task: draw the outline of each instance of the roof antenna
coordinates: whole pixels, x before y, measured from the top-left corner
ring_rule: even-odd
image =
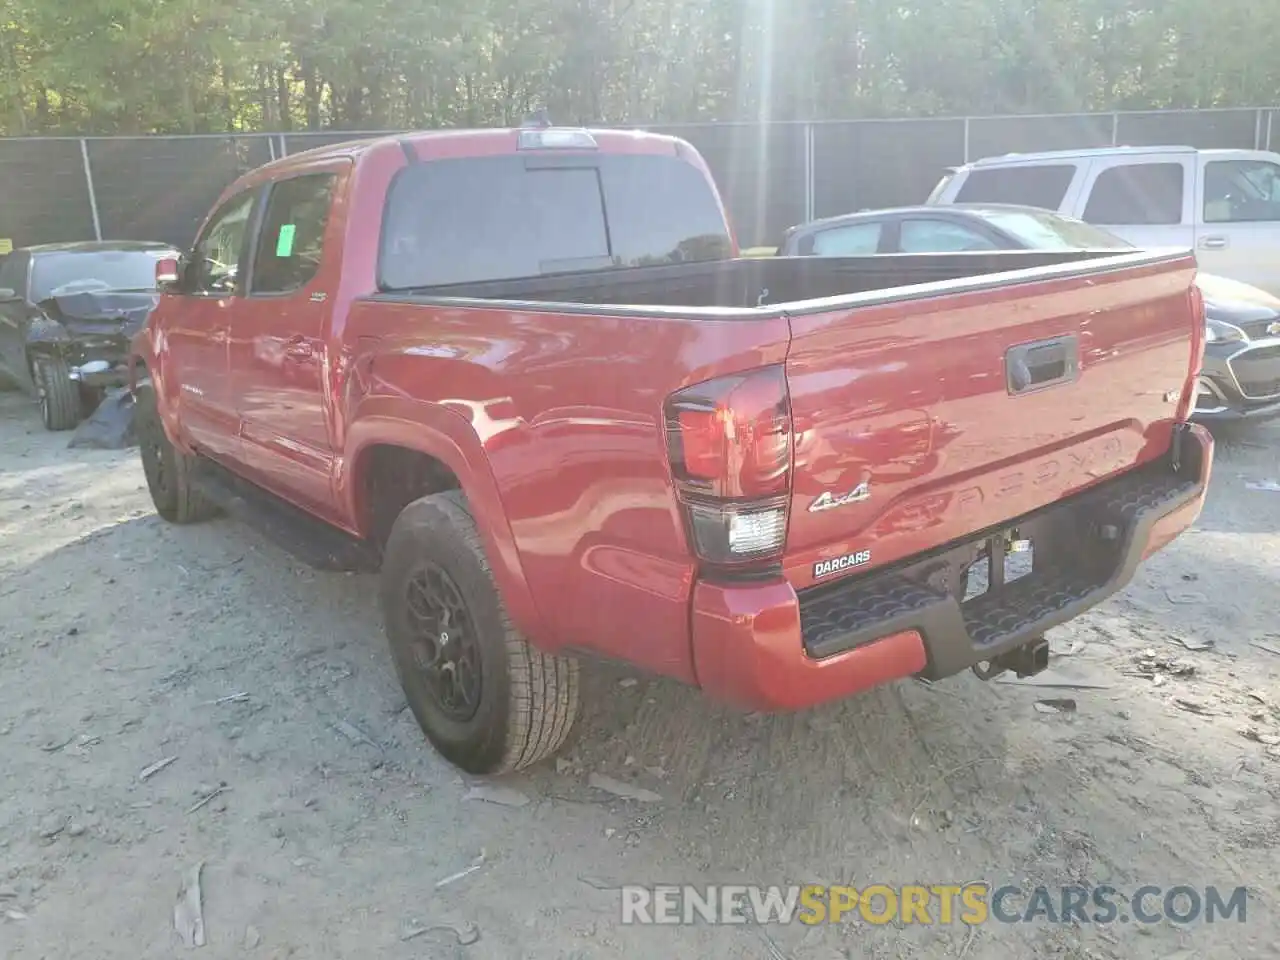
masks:
[[[534,114],[523,122],[522,127],[527,128],[550,128],[552,124],[546,107],[539,107]]]

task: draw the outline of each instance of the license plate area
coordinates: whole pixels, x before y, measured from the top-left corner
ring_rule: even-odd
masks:
[[[997,591],[1005,586],[1030,576],[1035,571],[1035,553],[1033,539],[1024,536],[1016,529],[1010,529],[986,538],[973,561],[965,571],[961,585],[963,589],[960,601],[965,604]]]

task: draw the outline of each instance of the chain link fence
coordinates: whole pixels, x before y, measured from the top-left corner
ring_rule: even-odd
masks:
[[[658,125],[644,128],[684,137],[701,152],[712,169],[744,247],[776,242],[784,229],[804,220],[862,209],[922,202],[947,168],[977,158],[1008,153],[1105,146],[1177,144],[1203,148],[1280,149],[1280,108],[757,124],[745,123]],[[96,238],[155,240],[186,246],[218,194],[240,174],[280,156],[378,133],[330,131],[311,133],[84,138],[0,138],[0,247]]]

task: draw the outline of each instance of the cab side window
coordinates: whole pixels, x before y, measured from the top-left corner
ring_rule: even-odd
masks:
[[[1211,161],[1205,165],[1203,218],[1206,223],[1275,221],[1280,220],[1280,165],[1268,161],[1252,160]]]
[[[1101,225],[1176,225],[1182,222],[1184,187],[1184,166],[1180,163],[1136,163],[1114,166],[1102,171],[1095,180],[1082,219],[1089,223]]]
[[[186,293],[225,296],[234,293],[239,279],[239,267],[245,253],[249,236],[249,224],[257,189],[246,191],[227,201],[214,215],[193,248],[187,274]]]
[[[305,175],[275,183],[271,189],[257,246],[250,283],[250,295],[281,294],[301,289],[315,277],[320,267],[324,236],[328,222],[334,177],[331,173]]]

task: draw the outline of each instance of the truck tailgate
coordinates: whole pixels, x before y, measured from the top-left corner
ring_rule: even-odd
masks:
[[[791,316],[792,341],[786,365],[794,433],[794,474],[784,570],[796,590],[899,561],[1009,521],[1155,458],[1169,449],[1173,424],[1185,408],[1182,398],[1191,388],[1199,315],[1194,287],[1194,259],[1187,255],[1111,268],[1082,265],[1047,279],[1008,274],[965,289],[943,284],[886,291],[853,308],[797,310]]]

